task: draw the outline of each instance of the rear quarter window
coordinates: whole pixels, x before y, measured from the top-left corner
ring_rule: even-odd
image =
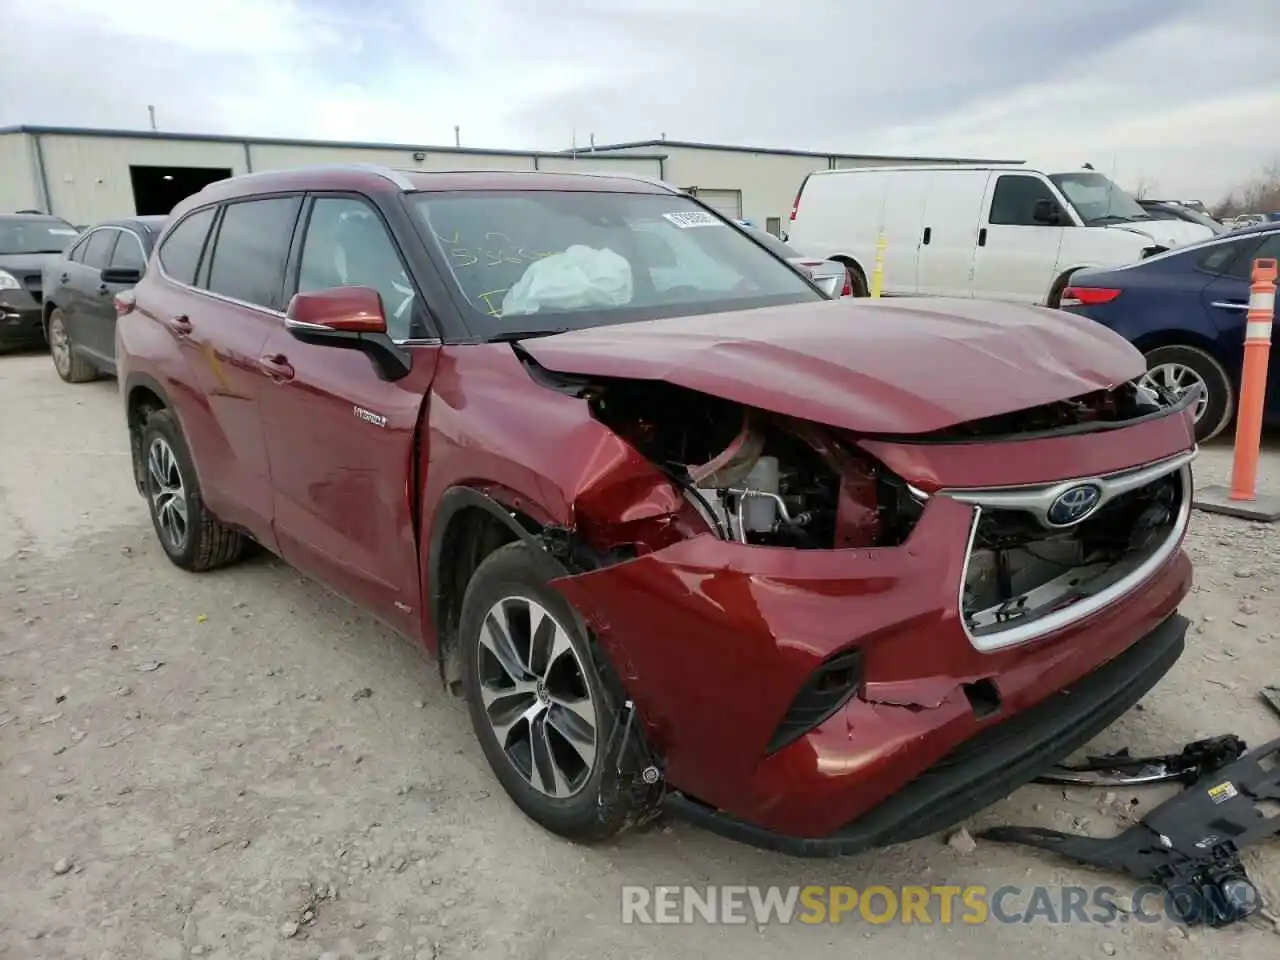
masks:
[[[208,234],[216,209],[211,207],[192,213],[177,225],[166,237],[160,247],[158,257],[165,274],[175,281],[189,285],[194,285]]]

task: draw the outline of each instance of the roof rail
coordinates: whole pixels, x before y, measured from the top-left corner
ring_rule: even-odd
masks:
[[[627,179],[662,187],[673,193],[684,193],[680,188],[660,178],[640,174],[623,172],[613,173],[601,171],[579,172],[570,171],[570,175],[594,177],[612,179]],[[554,171],[558,175],[562,171]],[[553,172],[553,171],[541,171],[542,172]]]
[[[308,165],[304,167],[265,170],[242,174],[212,182],[208,186],[234,179],[238,180],[250,178],[256,178],[303,171],[328,172],[365,172],[381,177],[405,192],[415,189],[412,183],[398,171],[384,165],[367,163]]]

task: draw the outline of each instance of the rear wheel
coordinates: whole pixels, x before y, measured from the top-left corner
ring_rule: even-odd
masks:
[[[474,728],[488,762],[509,796],[526,815],[553,833],[581,842],[599,841],[623,828],[633,807],[627,791],[610,790],[607,746],[615,720],[615,698],[597,665],[595,645],[576,611],[540,576],[528,546],[518,542],[500,548],[480,563],[466,591],[459,629],[465,695]]]
[[[196,572],[208,570],[233,562],[244,553],[245,541],[243,535],[219,522],[205,507],[194,467],[184,438],[176,421],[168,410],[160,410],[150,414],[143,428],[142,451],[145,472],[144,489],[156,534],[167,556],[177,566]]]
[[[1206,442],[1221,433],[1229,423],[1234,413],[1235,405],[1234,387],[1226,371],[1216,359],[1198,348],[1182,345],[1174,345],[1155,348],[1146,354],[1148,371],[1142,382],[1148,385],[1161,388],[1176,397],[1180,397],[1197,384],[1203,387],[1202,394],[1194,409],[1197,442]]]
[[[869,297],[869,290],[867,280],[860,267],[856,264],[849,261],[839,260],[845,267],[848,281],[853,297]]]
[[[63,312],[57,307],[50,312],[47,325],[47,336],[51,355],[56,371],[65,382],[80,383],[97,379],[97,370],[83,358],[75,353]]]

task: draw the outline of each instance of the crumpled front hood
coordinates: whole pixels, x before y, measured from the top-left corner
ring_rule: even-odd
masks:
[[[1092,321],[1056,310],[998,302],[920,298],[855,300],[841,300],[605,326],[523,341],[520,345],[539,365],[559,373],[661,381],[775,412],[862,433],[919,434],[1106,389],[1140,376],[1146,368],[1142,355],[1119,335]]]
[[[1180,220],[1152,220],[1126,224],[1109,225],[1109,229],[1117,229],[1138,234],[1148,238],[1160,245],[1171,248],[1197,242],[1214,236],[1213,231],[1202,225]]]

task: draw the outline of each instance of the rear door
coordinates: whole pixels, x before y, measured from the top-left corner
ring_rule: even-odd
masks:
[[[991,174],[984,170],[932,171],[920,242],[918,277],[918,291],[921,295],[966,298],[974,296],[973,271],[983,204]]]
[[[242,199],[192,212],[163,239],[156,259],[165,278],[177,282],[173,296],[166,299],[157,318],[168,327],[183,357],[182,425],[192,450],[206,503],[225,522],[246,528],[257,540],[274,549],[271,486],[259,402],[266,381],[260,365],[263,344],[282,319],[284,268],[302,197],[294,195]]]
[[[1046,178],[1030,173],[1000,173],[994,175],[986,208],[987,215],[979,226],[977,248],[975,253],[973,295],[977,298],[1018,301],[1033,304],[1044,303],[1053,284],[1065,227],[1040,223],[1033,216],[1037,201],[1048,200],[1058,207],[1062,206]]]
[[[83,246],[83,252],[78,261],[69,259],[65,266],[65,305],[63,309],[68,334],[75,349],[90,354],[96,358],[101,356],[100,349],[96,347],[94,313],[98,303],[102,269],[108,266],[119,236],[119,231],[110,227],[99,227],[90,233]]]
[[[294,244],[289,292],[307,292],[347,285],[369,286],[379,291],[390,334],[412,354],[412,372],[393,383],[381,378],[370,359],[359,351],[302,343],[277,321],[261,353],[267,378],[261,400],[274,493],[274,529],[282,557],[411,636],[421,632],[421,604],[414,499],[419,488],[410,483],[417,462],[427,462],[414,448],[419,424],[441,347],[428,329],[425,306],[394,237],[379,209],[366,197],[350,194],[319,194],[310,199]]]

